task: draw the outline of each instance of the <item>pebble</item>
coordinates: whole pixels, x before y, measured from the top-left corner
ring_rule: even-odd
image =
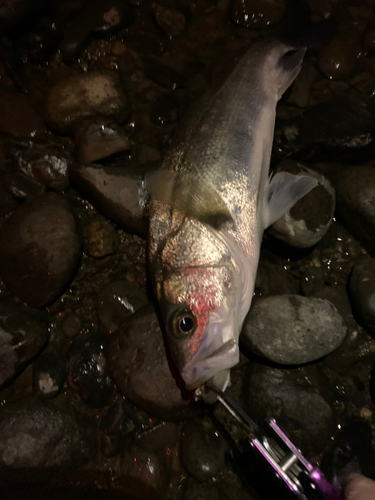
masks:
[[[337,213],[342,222],[351,233],[372,253],[375,249],[375,206],[373,202],[375,194],[375,181],[374,168],[366,166],[356,166],[354,167],[347,167],[339,172],[332,181],[336,191],[336,197]]]
[[[116,123],[123,123],[130,117],[130,106],[124,86],[119,76],[115,71],[101,70],[75,75],[49,89],[47,98],[46,113],[48,123],[57,133],[74,134],[80,121],[84,119],[92,118],[98,115],[105,119],[108,119]]]
[[[186,21],[185,16],[183,13],[175,9],[171,9],[164,6],[158,3],[154,2],[152,5],[153,12],[156,23],[166,35],[168,37],[171,39],[184,34]]]
[[[358,315],[359,320],[370,332],[375,333],[375,259],[366,258],[360,261],[355,264],[352,270],[349,283],[350,289],[350,296],[355,310]]]
[[[180,445],[180,457],[182,464],[188,473],[194,478],[199,481],[206,481],[217,475],[224,466],[225,462],[225,455],[227,451],[227,445],[224,439],[209,417],[203,417],[190,420],[184,425],[181,432]]]
[[[82,194],[92,203],[95,208],[113,222],[117,224],[123,229],[128,232],[137,234],[143,238],[147,237],[148,231],[148,216],[150,196],[145,184],[144,177],[145,168],[136,171],[128,170],[118,167],[81,166],[70,171],[71,180]]]
[[[90,256],[96,258],[102,258],[115,253],[119,246],[119,240],[114,228],[111,223],[97,214],[85,228],[84,233],[84,244],[83,248],[85,253]]]
[[[33,390],[35,395],[41,399],[49,399],[57,396],[62,390],[66,375],[65,361],[65,357],[62,353],[60,354],[53,352],[43,353],[34,363],[33,368]]]
[[[345,488],[345,498],[348,500],[364,500],[369,499],[375,497],[375,482],[372,480],[360,474],[356,474],[348,477]]]
[[[269,229],[269,233],[278,239],[294,247],[301,248],[308,248],[318,243],[326,234],[331,224],[335,208],[335,192],[331,184],[323,175],[296,162],[287,160],[278,165],[276,172],[284,171],[289,172],[295,175],[305,175],[313,177],[317,179],[319,184],[301,199],[282,217]]]
[[[60,296],[74,275],[81,256],[81,237],[74,217],[67,202],[60,196],[54,193],[49,193],[27,201],[19,208],[5,221],[0,230],[0,276],[9,290],[26,303],[35,307],[42,307],[48,305]]]
[[[2,406],[0,414],[0,427],[2,431],[0,437],[0,468],[6,472],[8,480],[12,479],[22,484],[32,481],[46,481],[46,477],[53,475],[60,471],[75,471],[79,466],[87,463],[94,456],[96,449],[95,424],[85,416],[77,414],[73,407],[64,407],[51,402],[46,402],[25,398]]]
[[[119,30],[122,26],[130,24],[133,19],[133,12],[131,7],[128,3],[121,0],[93,0],[95,1],[85,2],[65,28],[65,34],[61,44],[61,50],[64,61],[69,62],[74,61],[80,54],[88,43],[91,35],[96,33],[102,37],[110,35]]]
[[[86,405],[93,408],[102,408],[107,405],[115,394],[115,387],[107,371],[106,354],[110,339],[107,334],[94,332],[75,338],[67,352],[67,362],[66,367],[68,384],[73,393]]]
[[[32,137],[43,134],[45,130],[43,119],[41,117],[31,104],[28,96],[22,93],[0,87],[0,132],[17,137]]]
[[[328,301],[312,297],[304,297],[297,295],[281,295],[257,299],[246,318],[243,326],[241,338],[243,342],[252,352],[279,364],[301,364],[317,360],[327,355],[333,351],[341,344],[347,333],[346,325],[335,307]]]
[[[276,295],[291,294],[296,293],[294,280],[293,280],[285,267],[285,261],[281,258],[270,251],[266,249],[262,249],[260,256],[256,279],[255,287],[261,296]]]
[[[16,377],[46,345],[49,337],[49,333],[47,327],[36,315],[35,310],[26,306],[1,298],[0,303],[0,388],[8,383]],[[46,319],[42,314],[41,319]]]
[[[82,322],[81,317],[74,313],[69,313],[64,319],[62,325],[62,330],[65,336],[69,338],[74,338],[80,333],[82,326]]]
[[[318,67],[323,74],[330,79],[342,79],[348,77],[353,71],[357,62],[357,53],[351,39],[349,39],[340,35],[335,37],[326,45],[320,51],[318,58]]]
[[[68,187],[69,183],[68,170],[72,163],[72,157],[68,152],[56,145],[34,140],[22,140],[9,143],[7,149],[7,157],[13,162],[13,169],[21,173],[28,178],[49,188],[56,191],[62,191]]]
[[[20,173],[8,173],[4,175],[4,183],[7,190],[16,198],[21,200],[25,200],[33,197],[43,195],[46,191],[46,187],[38,182],[36,182],[32,179]]]
[[[5,175],[1,176],[0,174],[0,215],[5,215],[11,212],[17,208],[18,204],[17,200],[13,197],[11,193],[7,188],[5,182]]]
[[[211,481],[207,481],[203,483],[198,482],[188,477],[188,483],[186,488],[184,492],[183,500],[208,500],[206,499],[215,500],[220,500],[219,488],[215,482]]]
[[[307,452],[319,452],[328,444],[333,428],[333,413],[322,392],[330,390],[327,381],[318,365],[309,365],[304,367],[289,369],[274,368],[265,365],[255,364],[252,368],[246,383],[244,390],[251,416],[262,426],[265,419],[275,418],[280,427],[297,447]]]
[[[285,9],[285,0],[279,0],[272,1],[266,0],[232,0],[229,11],[232,21],[236,24],[247,28],[258,29],[262,29],[270,27],[280,21]]]
[[[135,285],[125,280],[110,283],[104,286],[99,292],[97,298],[97,307],[99,318],[104,327],[111,333],[115,331],[125,320],[129,316],[141,307],[149,303],[146,292]]]
[[[99,440],[101,452],[107,457],[112,457],[116,455],[129,444],[139,426],[134,410],[130,402],[122,398],[116,402],[105,410],[101,417],[99,429]]]
[[[138,407],[151,415],[166,421],[177,421],[185,418],[193,411],[190,407],[190,399],[182,395],[179,385],[183,387],[182,381],[177,382],[173,375],[166,355],[163,337],[154,307],[150,304],[141,308],[128,318],[125,322],[112,336],[107,356],[108,370],[120,392]]]
[[[177,445],[179,436],[177,424],[171,422],[162,422],[154,426],[147,430],[138,434],[135,440],[136,444],[144,449],[153,451],[164,450],[166,453]]]
[[[185,77],[180,73],[168,66],[162,63],[155,59],[151,58],[146,58],[143,62],[143,71],[145,76],[152,81],[160,86],[175,90],[179,88],[187,87],[187,81]]]
[[[114,123],[100,119],[95,119],[85,122],[76,129],[75,142],[78,158],[81,163],[91,163],[108,157],[117,153],[131,149],[131,144],[124,129]]]
[[[178,120],[179,114],[180,101],[178,97],[174,94],[162,94],[155,102],[152,107],[151,112],[151,121],[157,124],[172,123]]]

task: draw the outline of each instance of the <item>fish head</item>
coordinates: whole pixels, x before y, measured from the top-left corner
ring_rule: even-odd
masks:
[[[158,254],[161,273],[154,275],[155,287],[166,332],[171,355],[188,389],[192,391],[211,379],[218,387],[223,387],[229,378],[229,369],[239,362],[239,348],[238,341],[243,319],[243,295],[241,269],[225,240],[211,228],[195,220],[186,218],[178,231],[165,242],[164,246]]]

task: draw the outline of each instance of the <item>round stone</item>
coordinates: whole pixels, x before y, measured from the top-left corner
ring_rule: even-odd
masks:
[[[33,365],[33,392],[41,399],[49,399],[58,395],[62,390],[66,375],[65,359],[63,355],[60,355],[55,352],[49,352],[41,355]]]
[[[359,321],[369,330],[373,333],[375,333],[375,259],[366,258],[355,264],[350,277],[350,294],[351,300],[358,315]]]
[[[337,36],[330,41],[320,52],[318,58],[318,66],[324,75],[330,79],[342,79],[348,77],[355,67],[357,60],[357,54],[350,39],[345,38],[341,36]]]

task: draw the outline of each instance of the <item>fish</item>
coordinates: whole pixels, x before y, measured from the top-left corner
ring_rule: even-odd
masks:
[[[275,39],[256,41],[236,62],[232,70],[209,90],[196,105],[167,152],[157,175],[150,182],[151,198],[148,243],[148,263],[150,275],[157,299],[170,353],[188,390],[197,390],[208,381],[224,390],[229,382],[231,368],[239,362],[239,337],[243,322],[251,306],[263,233],[265,229],[281,217],[301,198],[317,185],[317,180],[307,176],[296,176],[282,171],[270,177],[269,168],[274,131],[277,102],[299,73],[306,49],[292,46]]]

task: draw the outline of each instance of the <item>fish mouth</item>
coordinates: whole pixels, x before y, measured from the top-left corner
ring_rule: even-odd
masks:
[[[198,388],[210,380],[212,380],[217,385],[224,385],[228,379],[230,369],[239,362],[239,355],[238,342],[234,339],[230,339],[212,352],[208,352],[201,347],[189,362],[183,368],[181,375],[188,390],[193,390]],[[215,382],[224,378],[222,383]],[[223,377],[219,376],[223,372]]]

